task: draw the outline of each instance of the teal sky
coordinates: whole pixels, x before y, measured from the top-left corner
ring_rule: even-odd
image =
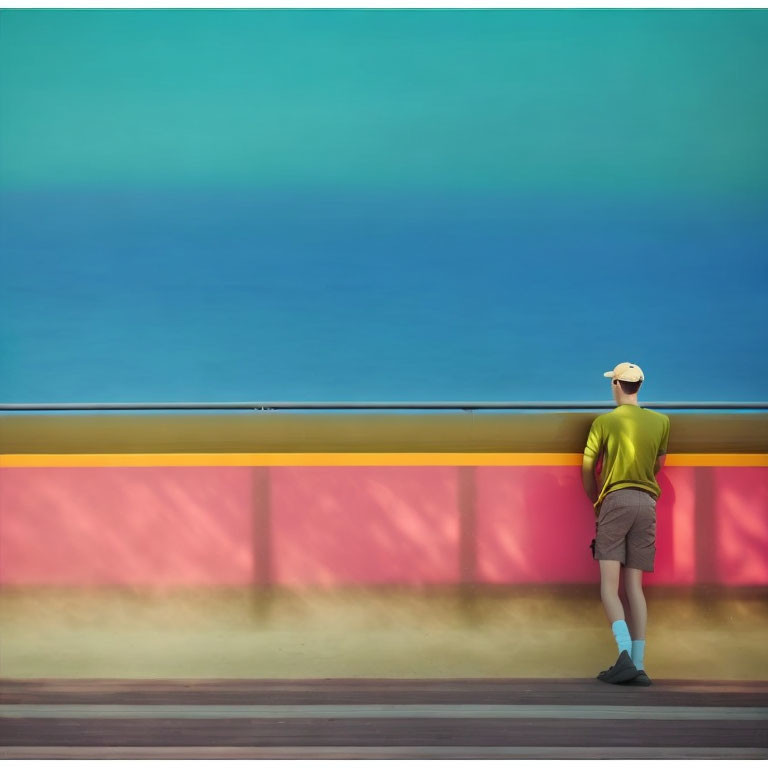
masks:
[[[536,194],[588,192],[653,195],[659,192],[707,197],[750,196],[767,187],[768,79],[765,50],[768,37],[767,11],[445,10],[3,10],[0,16],[0,177],[5,186],[136,183],[309,187],[502,189]]]
[[[645,398],[654,401],[768,400],[768,10],[242,10],[0,10],[0,402],[303,400],[609,401],[604,371],[627,360],[646,371]]]

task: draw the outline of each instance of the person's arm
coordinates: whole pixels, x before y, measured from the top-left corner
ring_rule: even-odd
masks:
[[[657,454],[654,470],[654,475],[658,474],[664,464],[668,447],[669,431],[669,425],[670,427],[668,416],[667,419],[660,443]]]
[[[582,483],[588,497],[593,504],[596,502],[599,494],[594,472],[595,462],[594,458],[589,457],[585,454],[583,458],[582,467]]]
[[[582,466],[582,483],[585,491],[588,497],[593,504],[597,501],[599,494],[594,472],[596,463],[602,449],[602,434],[599,421],[596,418],[591,427],[587,440],[583,455]]]

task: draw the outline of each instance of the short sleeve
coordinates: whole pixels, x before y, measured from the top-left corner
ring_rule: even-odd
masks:
[[[587,458],[597,459],[601,451],[603,439],[601,425],[598,417],[593,422],[589,433],[584,451],[584,456]]]
[[[657,452],[657,456],[665,455],[667,453],[670,427],[670,421],[668,417],[666,417],[665,423],[659,448]]]

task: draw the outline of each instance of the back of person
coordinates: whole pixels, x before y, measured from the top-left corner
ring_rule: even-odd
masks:
[[[636,405],[624,404],[618,406],[612,411],[598,416],[593,423],[587,442],[586,453],[590,453],[596,458],[602,451],[602,465],[599,481],[600,493],[594,506],[597,511],[608,493],[624,488],[637,488],[647,492],[657,499],[662,493],[655,476],[654,469],[657,457],[666,453],[668,445],[670,421],[667,415]]]
[[[644,669],[645,634],[647,622],[647,608],[642,587],[643,573],[653,572],[656,550],[656,500],[662,493],[655,476],[664,462],[661,458],[667,451],[670,427],[669,417],[638,405],[637,394],[645,378],[642,369],[636,363],[624,362],[602,375],[611,380],[611,392],[617,407],[612,411],[598,416],[591,425],[582,463],[582,481],[587,495],[594,505],[596,516],[596,534],[592,544],[593,556],[600,564],[601,599],[619,651],[616,664],[598,674],[598,679],[607,683],[646,686],[653,684]],[[619,594],[619,583],[622,573],[628,604],[626,612]],[[602,465],[597,483],[593,474],[602,455]]]

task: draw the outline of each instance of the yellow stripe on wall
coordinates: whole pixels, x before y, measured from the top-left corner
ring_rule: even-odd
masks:
[[[216,466],[581,466],[582,453],[361,453],[322,452],[310,453],[274,453],[200,453],[98,454],[12,454],[0,455],[0,467],[93,467]],[[721,454],[668,454],[665,466],[741,466],[768,467],[768,454]]]

